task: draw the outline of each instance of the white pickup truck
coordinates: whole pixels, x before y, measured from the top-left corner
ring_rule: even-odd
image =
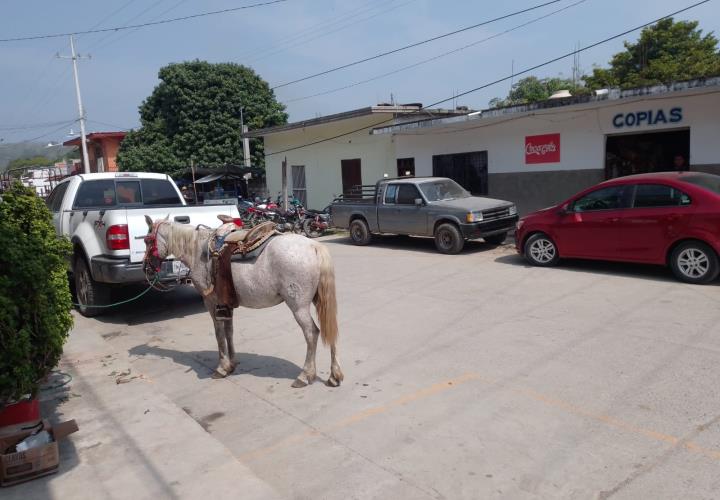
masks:
[[[195,226],[202,224],[211,227],[219,226],[218,214],[239,217],[236,205],[188,206],[173,180],[168,175],[149,173],[98,173],[72,176],[58,184],[48,197],[46,203],[51,211],[57,234],[68,236],[73,246],[70,268],[74,281],[80,312],[87,317],[103,313],[104,309],[90,306],[104,305],[110,302],[111,287],[146,281],[143,265],[145,246],[144,238],[149,230],[144,215],[149,215],[153,220],[168,216],[171,221]],[[173,281],[181,278],[184,267],[180,262],[171,260],[163,263],[161,281]]]

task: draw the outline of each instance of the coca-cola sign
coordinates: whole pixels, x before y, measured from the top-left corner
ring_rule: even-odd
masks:
[[[560,162],[560,133],[549,134],[530,136],[525,136],[525,164],[554,163]]]

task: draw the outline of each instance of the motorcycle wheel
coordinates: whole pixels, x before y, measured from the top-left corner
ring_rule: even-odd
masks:
[[[303,231],[307,237],[312,238],[316,238],[322,235],[323,231],[316,226],[314,219],[306,219],[303,224]]]

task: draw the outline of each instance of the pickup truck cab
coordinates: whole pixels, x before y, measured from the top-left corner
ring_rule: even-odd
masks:
[[[332,223],[336,227],[349,229],[352,241],[359,246],[370,243],[372,234],[398,234],[434,237],[436,247],[441,253],[454,254],[461,252],[466,240],[483,238],[489,244],[501,244],[509,231],[513,231],[518,218],[516,206],[511,202],[472,195],[453,180],[441,177],[405,177],[393,179],[382,179],[373,187],[366,186],[334,202],[331,206]]]
[[[151,173],[98,173],[74,175],[58,184],[46,200],[53,217],[53,223],[58,234],[68,237],[73,246],[73,253],[69,263],[81,314],[91,317],[100,314],[105,309],[90,306],[107,305],[110,301],[110,290],[113,286],[142,283],[146,281],[143,265],[145,246],[144,238],[148,231],[145,214],[154,219],[168,217],[171,221],[196,226],[200,224],[212,227],[219,227],[218,213],[238,217],[237,207],[228,205],[210,206],[188,206],[173,180],[168,175]],[[179,261],[170,260],[163,263],[161,281],[175,281],[181,279],[187,272]]]

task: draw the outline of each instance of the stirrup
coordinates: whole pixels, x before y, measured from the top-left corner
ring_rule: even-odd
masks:
[[[223,321],[228,321],[232,320],[232,310],[229,306],[223,305],[216,305],[215,310],[215,316],[216,320]]]

